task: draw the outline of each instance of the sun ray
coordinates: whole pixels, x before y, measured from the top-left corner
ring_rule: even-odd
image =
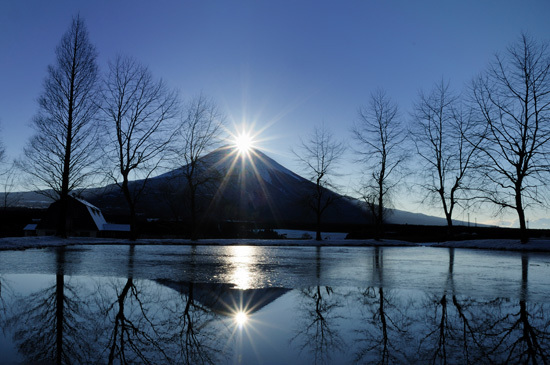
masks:
[[[275,204],[270,197],[269,189],[262,177],[262,173],[256,164],[267,164],[269,167],[269,163],[259,151],[268,151],[264,148],[260,148],[262,142],[270,140],[259,136],[265,131],[266,127],[259,129],[254,129],[255,123],[248,123],[244,122],[240,126],[234,125],[233,131],[227,130],[228,136],[226,140],[228,144],[221,149],[226,152],[221,160],[213,166],[218,168],[224,166],[223,174],[217,190],[206,211],[211,212],[216,209],[217,204],[223,196],[226,190],[231,188],[232,176],[237,177],[237,181],[240,185],[239,205],[237,209],[241,210],[248,199],[247,198],[247,185],[256,182],[259,186],[261,192],[266,198],[266,202],[275,220],[279,221],[280,215]]]

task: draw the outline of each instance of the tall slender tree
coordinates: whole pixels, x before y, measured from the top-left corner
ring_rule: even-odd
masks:
[[[513,209],[517,214],[523,243],[528,241],[525,209],[531,205],[544,203],[546,189],[550,167],[550,52],[547,43],[538,42],[527,35],[523,33],[518,42],[510,46],[505,54],[496,56],[487,71],[475,80],[473,86],[473,97],[481,120],[487,130],[485,142],[480,148],[485,161],[484,167],[481,171],[483,184],[480,188],[486,201],[496,204],[501,209]]]
[[[48,74],[44,82],[44,91],[38,100],[39,111],[32,122],[35,133],[24,150],[24,159],[19,162],[24,170],[34,177],[35,187],[39,189],[48,188],[52,190],[40,190],[60,202],[57,236],[67,237],[66,219],[69,193],[86,182],[91,173],[90,166],[95,162],[96,130],[95,118],[98,107],[95,102],[98,88],[98,67],[96,62],[97,54],[95,48],[90,42],[87,29],[80,16],[76,16],[56,49],[56,64],[48,66]]]
[[[367,173],[361,190],[361,194],[373,217],[377,232],[377,238],[381,237],[383,233],[382,227],[387,215],[387,208],[391,203],[391,194],[400,179],[400,170],[405,160],[405,156],[402,146],[406,134],[398,117],[398,106],[390,98],[384,90],[379,89],[371,95],[369,106],[359,108],[359,118],[352,130],[353,136],[356,142],[356,152]]]
[[[102,94],[102,110],[103,114],[105,138],[104,153],[107,163],[112,169],[107,172],[109,177],[120,187],[128,204],[130,215],[131,239],[137,239],[136,203],[145,189],[150,177],[157,169],[162,161],[168,155],[168,148],[174,133],[174,129],[171,123],[178,111],[178,99],[176,93],[170,90],[162,80],[155,80],[148,68],[142,65],[132,58],[119,56],[114,61],[109,63],[109,73],[104,83]],[[134,182],[134,186],[130,186],[130,178],[141,179]]]

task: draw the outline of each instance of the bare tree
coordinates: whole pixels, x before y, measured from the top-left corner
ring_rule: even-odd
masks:
[[[56,64],[48,66],[48,75],[44,82],[44,91],[38,100],[39,111],[32,122],[35,131],[24,150],[24,159],[20,161],[20,166],[37,181],[34,185],[36,189],[50,188],[40,191],[54,199],[60,199],[60,215],[58,220],[57,235],[67,237],[66,226],[67,203],[70,192],[83,185],[91,173],[90,167],[95,160],[94,154],[96,126],[94,122],[97,109],[95,101],[97,91],[98,79],[97,53],[94,46],[90,43],[87,30],[83,20],[78,16],[73,18],[71,26],[63,36],[56,50]]]
[[[387,208],[391,203],[391,192],[396,186],[400,179],[400,169],[405,159],[402,146],[406,136],[398,116],[398,106],[389,98],[384,90],[380,89],[371,94],[369,106],[359,108],[359,120],[355,124],[352,130],[353,136],[357,143],[356,151],[360,158],[360,162],[364,164],[364,170],[369,172],[361,189],[361,194],[373,217],[377,231],[377,237],[382,236],[382,227],[387,215]]]
[[[197,204],[197,200],[200,189],[218,180],[218,175],[208,167],[211,167],[200,159],[206,154],[218,145],[225,121],[225,117],[214,101],[201,94],[189,102],[185,113],[177,132],[178,141],[176,153],[178,164],[182,162],[181,171],[185,181],[191,217],[191,238],[196,241],[198,232],[198,218],[199,208]]]
[[[314,183],[315,187],[308,197],[308,204],[315,213],[316,219],[316,240],[321,241],[321,221],[322,215],[326,210],[339,196],[327,189],[335,187],[331,180],[331,176],[335,175],[338,161],[340,160],[346,148],[343,143],[335,140],[333,135],[324,125],[314,127],[314,131],[307,140],[301,139],[297,150],[291,150],[295,156],[305,169],[308,175],[308,179]]]
[[[6,210],[8,207],[16,205],[20,200],[20,195],[13,192],[18,188],[20,184],[20,172],[15,162],[12,162],[9,166],[0,176],[0,185],[2,190],[3,196],[1,204],[3,209]]]
[[[426,199],[441,204],[450,231],[453,225],[452,217],[455,209],[468,200],[469,180],[474,170],[474,163],[478,146],[483,139],[481,135],[475,132],[473,119],[462,110],[459,97],[452,92],[448,83],[442,80],[435,84],[431,91],[427,94],[420,92],[418,99],[414,106],[412,131],[411,135],[417,150],[417,154],[423,164],[419,172],[422,187],[426,192]]]
[[[156,170],[166,154],[173,134],[173,129],[170,122],[177,115],[178,105],[176,93],[168,89],[163,80],[155,81],[147,67],[128,57],[117,57],[114,62],[109,63],[109,73],[105,81],[102,93],[102,109],[105,122],[105,130],[106,134],[104,150],[108,163],[114,168],[107,174],[121,189],[128,204],[130,215],[131,239],[137,239],[136,224],[136,203],[144,190],[151,174]],[[130,178],[140,179],[131,187]]]
[[[14,199],[13,192],[17,184],[19,170],[14,162],[7,163],[5,162],[6,158],[5,147],[0,141],[0,166],[2,166],[0,173],[0,180],[1,192],[3,195],[1,204],[3,209],[5,210],[12,204],[16,203],[16,199]]]
[[[512,209],[517,212],[523,243],[528,242],[528,237],[525,213],[526,208],[533,204],[542,204],[544,197],[542,193],[546,185],[546,175],[549,169],[550,111],[550,56],[547,43],[539,43],[523,33],[518,42],[510,46],[504,55],[497,55],[487,71],[475,80],[473,86],[473,95],[480,117],[487,128],[487,136],[481,150],[486,160],[483,171],[483,185],[482,190],[485,200],[495,204],[501,209]]]

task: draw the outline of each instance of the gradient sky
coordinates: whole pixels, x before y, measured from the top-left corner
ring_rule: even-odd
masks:
[[[350,127],[357,118],[357,108],[367,103],[371,92],[382,86],[399,105],[402,119],[407,122],[412,104],[420,89],[427,89],[443,77],[459,90],[467,86],[474,75],[484,70],[496,52],[502,52],[525,31],[539,40],[550,40],[550,1],[464,1],[383,1],[373,0],[351,1],[79,1],[8,0],[0,2],[0,137],[10,157],[17,157],[32,132],[29,122],[37,110],[36,100],[41,92],[47,66],[54,62],[55,48],[76,14],[84,18],[92,41],[98,50],[100,67],[105,71],[107,60],[119,54],[130,55],[149,66],[155,76],[164,78],[171,87],[178,88],[185,99],[202,92],[216,99],[235,125],[245,123],[263,131],[259,138],[266,139],[259,145],[274,159],[298,173],[300,169],[289,150],[317,124],[324,123],[340,138],[350,140]],[[343,192],[352,193],[357,175],[352,163],[342,163],[340,182]],[[414,199],[404,198],[406,192],[395,200],[397,208],[431,213]],[[532,217],[531,222],[548,214],[545,210]],[[488,217],[479,212],[478,221],[488,221]],[[501,219],[515,220],[513,213]]]

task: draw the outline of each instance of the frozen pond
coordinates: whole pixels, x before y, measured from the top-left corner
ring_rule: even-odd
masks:
[[[419,247],[276,247],[254,246],[83,246],[0,252],[0,351],[2,363],[239,363],[292,364],[315,363],[505,363],[548,362],[550,355],[550,254]]]

